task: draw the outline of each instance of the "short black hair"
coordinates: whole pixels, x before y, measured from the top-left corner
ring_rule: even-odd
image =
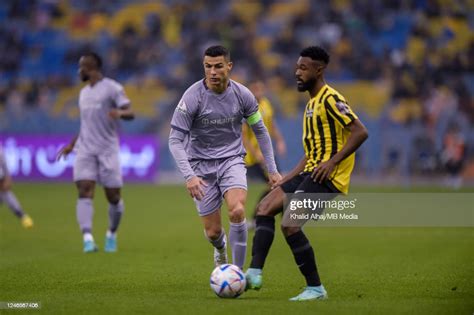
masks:
[[[97,53],[93,52],[88,52],[83,55],[85,57],[89,57],[93,58],[96,64],[97,69],[102,69],[102,65],[103,65],[102,59]]]
[[[318,46],[310,46],[305,48],[300,52],[300,56],[303,57],[308,57],[316,61],[320,61],[327,65],[328,63],[329,65],[330,58],[329,54],[322,48]]]
[[[220,56],[224,56],[224,57],[228,62],[230,59],[230,53],[228,49],[223,46],[219,45],[215,45],[210,47],[205,50],[204,56],[216,57]]]

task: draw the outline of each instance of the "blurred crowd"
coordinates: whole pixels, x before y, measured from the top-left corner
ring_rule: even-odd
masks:
[[[387,157],[378,168],[384,169],[397,168],[407,172],[437,170],[446,154],[448,138],[457,133],[463,148],[461,156],[463,161],[474,155],[474,35],[473,1],[439,0],[391,0],[387,1],[359,0],[312,1],[308,0],[218,1],[201,0],[191,1],[71,0],[11,0],[0,2],[0,132],[31,132],[33,127],[48,132],[70,132],[69,125],[57,123],[77,119],[75,103],[80,85],[76,72],[78,59],[82,52],[93,50],[104,56],[106,75],[123,82],[140,115],[133,132],[157,132],[165,128],[179,97],[190,84],[203,76],[202,53],[210,44],[221,43],[229,47],[235,64],[233,78],[244,83],[256,77],[265,79],[268,97],[274,102],[279,120],[296,119],[307,97],[294,91],[294,66],[301,47],[318,44],[330,51],[331,61],[325,78],[344,94],[355,109],[376,132],[383,135],[382,151]],[[364,157],[366,165],[373,165],[370,157]],[[36,117],[41,117],[43,124],[34,124]],[[53,126],[46,128],[49,121]]]

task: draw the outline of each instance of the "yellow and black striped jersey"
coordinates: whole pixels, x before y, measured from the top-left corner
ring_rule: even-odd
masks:
[[[315,97],[311,98],[307,104],[305,109],[303,121],[303,145],[307,161],[304,172],[312,172],[320,163],[328,160],[336,154],[345,144],[350,133],[346,127],[358,117],[355,114],[351,109],[342,95],[328,85],[324,85]],[[331,181],[337,189],[344,193],[348,193],[350,178],[351,173],[353,169],[355,160],[355,154],[353,153],[338,164],[333,172],[330,176]]]
[[[259,112],[261,113],[263,122],[265,125],[271,137],[273,134],[273,125],[274,111],[270,101],[267,98],[263,97],[259,100]],[[247,124],[243,124],[243,135],[248,141],[251,146],[257,150],[260,151],[259,145],[257,140],[254,134]],[[247,166],[251,166],[257,163],[257,158],[252,154],[250,150],[248,150],[244,160]]]

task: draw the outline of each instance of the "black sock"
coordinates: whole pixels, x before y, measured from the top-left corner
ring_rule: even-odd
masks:
[[[317,269],[314,253],[309,241],[306,237],[302,231],[300,231],[285,238],[292,251],[295,259],[295,261],[306,280],[308,286],[320,286],[321,284],[320,278]]]
[[[263,269],[264,264],[274,238],[275,224],[275,218],[272,216],[256,216],[256,225],[255,234],[253,239],[252,254],[252,260],[250,266],[252,268]]]

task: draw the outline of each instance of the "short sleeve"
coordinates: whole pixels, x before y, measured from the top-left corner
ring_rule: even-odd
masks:
[[[118,85],[112,97],[115,105],[118,108],[124,107],[131,104],[129,103],[131,103],[124,90],[123,86],[119,85]]]
[[[174,112],[171,122],[171,126],[172,128],[181,132],[185,134],[188,134],[191,128],[198,106],[198,102],[197,98],[187,91],[183,96],[179,102]]]
[[[358,118],[344,99],[342,99],[336,95],[331,95],[326,98],[324,105],[328,114],[337,122],[343,127],[345,127]]]

